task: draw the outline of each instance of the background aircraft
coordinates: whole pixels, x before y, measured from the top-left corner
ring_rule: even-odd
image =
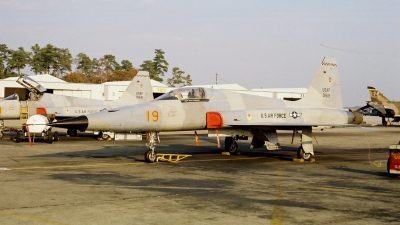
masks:
[[[370,92],[371,101],[368,101],[366,106],[360,108],[361,110],[370,107],[377,110],[378,114],[378,116],[382,117],[382,124],[385,126],[392,122],[399,122],[400,120],[400,101],[391,101],[375,88],[370,86],[368,86],[369,94]],[[385,119],[388,118],[393,118],[393,120],[391,121]]]
[[[20,119],[22,124],[31,116],[37,114],[48,115],[55,114],[57,120],[79,116],[128,105],[136,104],[153,100],[153,96],[151,86],[149,75],[147,71],[139,71],[119,100],[111,101],[105,101],[101,100],[75,97],[45,93],[46,89],[31,79],[21,77],[16,81],[29,90],[29,97],[27,101],[19,101],[19,98],[17,94],[12,95],[0,101],[0,119],[3,124],[3,128],[4,130],[4,119]],[[68,129],[68,134],[74,137],[77,133],[77,129]],[[3,130],[0,131],[0,138],[3,137]]]
[[[252,137],[250,148],[263,147],[267,141],[279,148],[277,130],[286,130],[301,131],[302,140],[297,152],[297,157],[309,160],[314,154],[312,140],[312,126],[342,126],[348,124],[360,124],[363,120],[362,114],[343,109],[342,99],[336,60],[332,58],[324,58],[317,73],[304,98],[297,101],[288,101],[258,96],[249,95],[220,90],[197,87],[190,87],[175,89],[157,98],[153,101],[96,113],[56,122],[50,125],[57,127],[95,130],[120,130],[136,132],[149,132],[148,150],[145,154],[145,158],[149,163],[157,160],[155,151],[155,143],[158,138],[158,131],[175,131],[208,129],[210,135],[218,135],[225,136],[225,148],[234,154],[237,150],[237,140]]]

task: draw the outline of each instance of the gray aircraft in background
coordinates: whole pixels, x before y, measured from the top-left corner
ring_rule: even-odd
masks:
[[[384,96],[382,92],[378,91],[376,88],[369,86],[367,88],[370,94],[371,99],[372,100],[367,102],[367,105],[359,109],[362,109],[360,110],[370,107],[378,111],[378,116],[382,117],[382,124],[385,126],[389,125],[394,122],[399,122],[400,120],[400,101],[391,101],[386,97]],[[393,118],[391,122],[389,118]],[[388,120],[385,119],[388,118]]]
[[[279,147],[277,130],[292,130],[296,132],[301,131],[301,144],[297,152],[297,157],[309,161],[314,154],[312,139],[312,126],[343,126],[351,124],[361,124],[363,120],[362,114],[343,108],[341,91],[338,73],[338,67],[335,58],[324,58],[316,75],[309,88],[305,97],[297,101],[288,101],[221,90],[197,87],[183,87],[168,92],[152,101],[105,111],[56,122],[49,125],[57,127],[70,128],[81,130],[119,130],[137,132],[149,132],[148,150],[145,154],[146,161],[151,162],[156,161],[155,144],[159,138],[158,133],[163,131],[208,130],[209,135],[218,135],[225,136],[225,149],[235,154],[238,149],[237,140],[252,137],[250,148],[262,147],[267,143]],[[304,79],[299,77],[295,79]]]
[[[20,101],[18,95],[16,94],[11,95],[0,101],[0,119],[3,125],[0,131],[0,138],[3,138],[4,119],[20,119],[22,122],[27,120],[31,116],[36,114],[47,115],[55,114],[57,120],[79,116],[104,110],[108,110],[119,107],[141,103],[154,100],[149,75],[147,71],[140,71],[133,79],[123,94],[118,100],[110,101],[67,96],[45,93],[46,89],[45,88],[28,77],[21,77],[16,81],[29,90],[29,96],[27,101]],[[67,133],[72,136],[74,136],[78,133],[76,129],[68,129]],[[105,130],[91,130],[94,131],[107,131]]]

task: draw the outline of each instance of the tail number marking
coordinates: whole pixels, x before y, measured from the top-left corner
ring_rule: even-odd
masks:
[[[149,109],[146,113],[147,113],[147,122],[157,122],[159,119],[159,112],[156,110],[154,110],[150,113]]]
[[[143,92],[136,92],[136,99],[144,99]]]
[[[322,97],[325,98],[330,98],[330,88],[322,88]]]

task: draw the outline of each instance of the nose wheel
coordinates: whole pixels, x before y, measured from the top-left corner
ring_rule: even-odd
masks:
[[[157,161],[157,156],[155,150],[156,140],[160,141],[159,140],[158,132],[149,132],[151,133],[147,133],[146,135],[148,139],[147,148],[148,149],[145,154],[144,157],[146,162],[153,163]]]
[[[154,149],[148,149],[148,152],[147,150],[145,154],[144,158],[145,156],[145,161],[150,162],[148,163],[153,163],[157,161],[156,151],[155,153]]]

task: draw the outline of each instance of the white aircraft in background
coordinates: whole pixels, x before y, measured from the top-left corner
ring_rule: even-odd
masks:
[[[57,120],[74,117],[91,113],[99,112],[103,110],[108,110],[119,107],[141,103],[154,100],[149,75],[147,71],[139,71],[119,100],[109,101],[67,96],[45,93],[46,89],[44,87],[27,77],[21,77],[16,81],[25,87],[30,91],[28,101],[19,101],[18,95],[14,94],[0,101],[0,119],[4,126],[3,119],[28,119],[30,116],[38,114],[45,115],[56,115]],[[78,130],[74,129],[68,129],[67,133],[72,136],[76,136]],[[3,130],[0,130],[0,138],[3,138]]]

